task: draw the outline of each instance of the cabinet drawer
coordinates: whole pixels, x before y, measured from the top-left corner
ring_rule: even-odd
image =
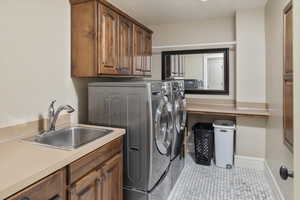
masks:
[[[121,138],[113,141],[107,144],[95,151],[76,161],[72,163],[67,167],[68,175],[68,184],[72,184],[100,165],[104,163],[106,161],[111,158],[118,153],[122,151],[123,145],[123,139]]]
[[[8,200],[66,200],[66,182],[65,169],[63,169],[47,177],[36,183],[24,190],[18,193],[7,199]]]

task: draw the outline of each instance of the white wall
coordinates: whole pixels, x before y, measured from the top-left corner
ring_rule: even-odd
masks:
[[[70,6],[68,1],[54,0],[29,0],[25,1],[13,0],[0,0],[0,24],[1,28],[0,35],[0,112],[0,127],[35,120],[47,113],[48,106],[51,100],[56,99],[58,104],[64,104],[68,103],[78,109],[78,105],[85,101],[84,99],[78,100],[78,96],[85,90],[86,84],[76,80],[72,81],[70,77]],[[76,112],[75,117],[74,121],[77,121]]]
[[[283,181],[280,177],[278,171],[281,165],[285,165],[291,169],[293,168],[293,156],[285,146],[283,143],[283,13],[283,9],[288,1],[284,0],[273,0],[268,2],[266,8],[266,67],[267,81],[266,79],[267,91],[267,102],[270,108],[271,116],[268,121],[267,125],[266,148],[266,160],[274,175],[286,199],[287,200],[292,200],[293,190],[293,180]]]
[[[236,75],[237,79],[236,90],[236,100],[239,102],[251,102],[266,103],[266,86],[265,79],[266,75],[265,70],[265,30],[264,11],[264,7],[261,8],[237,10],[236,15],[236,30],[237,52],[237,66]]]
[[[153,40],[153,47],[161,46],[176,45],[197,44],[208,43],[224,42],[228,42],[235,41],[235,17],[222,17],[224,18],[208,19],[200,21],[181,24],[172,24],[150,25],[148,26],[154,31]],[[202,98],[208,98],[235,99],[235,51],[231,49],[229,54],[230,58],[230,95],[188,95],[189,97]],[[152,79],[161,80],[161,50],[154,49],[153,62],[153,72]],[[174,50],[193,49],[193,48],[173,48],[167,50]],[[215,47],[209,46],[211,47],[194,47],[194,49],[209,48],[218,48],[217,46]],[[219,46],[219,47],[228,47],[226,46]]]

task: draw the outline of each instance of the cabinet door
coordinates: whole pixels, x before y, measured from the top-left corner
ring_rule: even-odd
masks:
[[[122,200],[123,198],[123,169],[122,171],[123,165],[123,158],[122,154],[119,154],[107,162],[105,164],[102,169],[103,175],[105,177],[103,182],[102,183],[103,195],[101,200]]]
[[[119,73],[117,69],[118,63],[118,18],[119,18],[118,14],[109,8],[103,5],[100,5],[100,21],[99,19],[100,24],[99,27],[100,43],[98,47],[98,53],[100,54],[99,59],[99,66],[98,73],[101,74],[117,74]]]
[[[125,75],[127,74],[131,74],[132,68],[132,34],[133,24],[129,20],[125,18],[120,16],[119,19],[119,65],[118,69],[120,73]]]
[[[285,25],[284,32],[284,62],[285,68],[284,72],[287,73],[292,73],[293,71],[293,27],[293,11],[291,7],[290,9],[285,12],[284,18],[284,27]]]
[[[292,35],[293,29],[293,14],[292,4],[289,4],[286,8],[284,12],[284,59],[283,82],[284,95],[283,100],[284,103],[283,108],[283,115],[284,137],[284,142],[288,148],[292,151],[293,151],[293,140],[294,136],[293,127],[293,75],[293,34]]]
[[[95,171],[94,171],[89,174],[74,184],[71,188],[69,197],[70,199],[68,200],[100,200],[100,197],[101,191],[99,191],[98,183],[100,182],[100,174]]]
[[[134,39],[133,46],[133,75],[143,75],[143,63],[144,45],[144,30],[138,26],[134,24],[133,29],[133,41]]]
[[[97,76],[97,36],[97,28],[96,23],[97,19],[95,16],[97,9],[97,4],[93,1],[77,4],[72,4],[71,9],[72,10],[71,15],[71,44],[72,42],[71,49],[71,69],[73,77],[93,77]]]
[[[284,83],[284,108],[283,112],[284,118],[284,124],[283,122],[284,128],[284,139],[287,146],[292,150],[293,144],[293,83],[292,79],[288,80],[285,80]]]
[[[28,200],[66,200],[66,187],[65,170],[61,170],[49,176],[38,182],[26,189],[18,193],[7,199],[8,200],[23,200],[21,199]]]
[[[152,34],[145,32],[144,33],[144,58],[143,67],[144,75],[147,76],[151,76],[152,62]]]

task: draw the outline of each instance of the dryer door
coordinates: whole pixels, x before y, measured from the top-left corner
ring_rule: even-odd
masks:
[[[155,136],[155,140],[156,146],[160,154],[165,155],[170,155],[171,145],[171,133],[173,128],[172,123],[172,105],[170,104],[167,96],[164,96],[160,103],[156,112],[155,121],[155,130],[154,132]]]

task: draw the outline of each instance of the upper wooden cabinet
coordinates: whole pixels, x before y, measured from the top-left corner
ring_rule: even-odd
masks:
[[[133,48],[133,74],[136,75],[143,75],[143,43],[144,36],[143,38],[144,32],[139,26],[134,25],[133,34],[133,41],[134,39]]]
[[[151,76],[152,38],[152,31],[106,1],[104,0],[70,0],[71,4],[71,15],[72,25],[71,29],[72,39],[72,54],[71,65],[73,77],[88,77],[111,76]]]
[[[119,19],[119,65],[120,69],[119,71],[123,74],[131,74],[132,72],[132,62],[133,62],[132,58],[132,54],[133,48],[132,49],[133,43],[133,24],[131,21],[124,17],[120,16]]]
[[[100,55],[98,56],[99,62],[98,60],[99,66],[99,74],[117,74],[119,73],[117,68],[119,63],[118,62],[119,57],[118,52],[118,24],[119,18],[118,14],[109,8],[103,5],[100,5],[99,14],[100,18],[99,22],[98,31],[100,37],[98,49],[99,48],[98,54],[99,53]]]
[[[133,34],[133,41],[134,39],[133,46],[133,73],[134,75],[147,76],[151,76],[152,60],[152,34],[144,30],[140,27],[136,25],[134,25]]]
[[[151,76],[152,66],[152,34],[150,34],[147,32],[145,32],[144,35],[144,39],[143,41],[145,42],[144,47],[144,75],[147,76]]]

